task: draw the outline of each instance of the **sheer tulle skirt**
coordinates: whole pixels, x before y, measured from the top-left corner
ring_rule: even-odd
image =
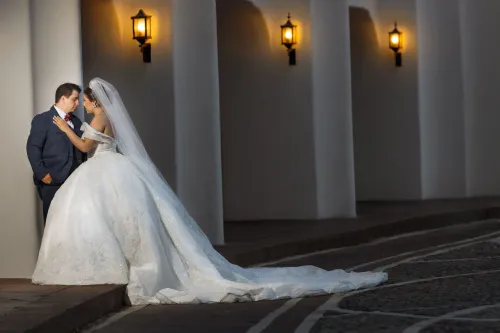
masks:
[[[133,304],[234,302],[266,300],[334,293],[374,286],[387,280],[387,274],[382,272],[351,273],[340,270],[326,271],[318,267],[308,266],[284,268],[244,268],[231,264],[215,251],[199,228],[192,223],[188,223],[191,219],[177,198],[164,195],[154,184],[150,184],[135,165],[128,158],[113,152],[103,152],[90,159],[75,171],[57,193],[50,208],[37,264],[32,280],[38,284],[77,285],[106,284],[127,284],[128,295]]]

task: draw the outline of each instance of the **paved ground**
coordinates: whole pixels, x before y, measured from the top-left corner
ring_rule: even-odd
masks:
[[[384,285],[368,290],[362,290],[340,295],[315,297],[293,300],[234,304],[155,306],[131,308],[95,323],[82,331],[103,333],[120,332],[168,332],[261,333],[278,332],[314,333],[333,332],[367,332],[371,333],[382,332],[426,333],[435,332],[500,332],[500,220],[489,220],[394,237],[359,246],[288,259],[269,264],[273,266],[293,266],[307,264],[317,265],[328,269],[341,268],[358,270],[386,270],[389,274],[390,280]]]
[[[368,242],[383,237],[398,235],[404,233],[423,230],[490,218],[500,218],[500,197],[479,198],[382,202],[367,202],[357,203],[357,218],[338,218],[319,220],[270,220],[225,222],[224,231],[226,242],[225,246],[216,247],[229,261],[244,266],[248,266],[292,255],[309,253],[341,246],[352,246]]]
[[[357,203],[358,217],[350,219],[259,221],[242,221],[225,223],[226,246],[216,248],[232,262],[244,266],[275,260],[289,256],[310,253],[322,250],[364,244],[381,238],[419,231],[500,217],[500,197],[445,200]],[[28,279],[0,279],[0,332],[31,332],[35,333],[56,332],[74,332],[76,328],[91,322],[124,306],[124,286],[55,287],[33,286]],[[223,325],[229,332],[242,331],[260,321],[260,319],[275,308],[281,311],[290,307],[292,311],[279,318],[266,332],[273,332],[276,324],[283,318],[290,319],[289,314],[298,311],[312,312],[319,298],[302,300],[296,307],[292,301],[281,308],[282,302],[267,302],[256,307],[252,304],[227,307],[221,306],[205,307],[187,311],[183,307],[169,308],[169,312],[182,316],[187,313],[185,321],[189,321],[192,315],[191,311],[207,311],[199,314],[208,316],[212,319],[232,317],[237,318],[239,328],[235,328],[230,325]],[[310,256],[305,260],[305,264],[315,261],[317,265],[326,267],[330,261],[334,264],[330,268],[347,268],[355,260],[369,260],[369,250],[355,250],[349,255],[344,254],[332,256],[328,255],[326,259],[319,256]],[[292,318],[292,325],[299,325],[305,315],[301,314]],[[253,332],[258,332],[265,322],[260,322]],[[168,326],[177,323],[167,316]],[[151,309],[152,313],[158,310],[163,317],[162,309]],[[447,242],[447,235],[441,242]],[[242,315],[249,320],[241,320]],[[290,262],[285,264],[299,264]],[[364,255],[359,256],[359,251]],[[183,327],[187,324],[182,322]]]

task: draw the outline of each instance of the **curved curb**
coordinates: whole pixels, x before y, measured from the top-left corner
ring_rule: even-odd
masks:
[[[226,253],[226,258],[233,263],[242,266],[249,266],[267,262],[271,262],[288,257],[307,254],[330,249],[351,246],[355,246],[382,238],[390,237],[402,234],[439,228],[460,224],[493,218],[500,218],[500,207],[489,207],[485,208],[446,212],[398,219],[385,223],[337,234],[329,235],[318,235],[300,239],[290,240],[260,248],[238,253]]]

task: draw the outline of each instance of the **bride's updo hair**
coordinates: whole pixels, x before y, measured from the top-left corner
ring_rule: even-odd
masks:
[[[88,99],[98,107],[102,107],[101,106],[99,102],[95,97],[91,88],[90,87],[86,87],[84,90],[84,94],[86,95]]]

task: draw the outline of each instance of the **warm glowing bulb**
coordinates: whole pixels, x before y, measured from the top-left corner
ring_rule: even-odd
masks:
[[[396,34],[395,34],[391,36],[391,43],[395,45],[397,45],[399,42],[399,36]]]
[[[287,32],[286,30],[285,37],[288,39],[292,39],[292,33],[289,29]]]
[[[138,24],[137,28],[139,32],[144,33],[145,31],[145,26],[144,22],[140,21],[142,22],[138,22]]]

